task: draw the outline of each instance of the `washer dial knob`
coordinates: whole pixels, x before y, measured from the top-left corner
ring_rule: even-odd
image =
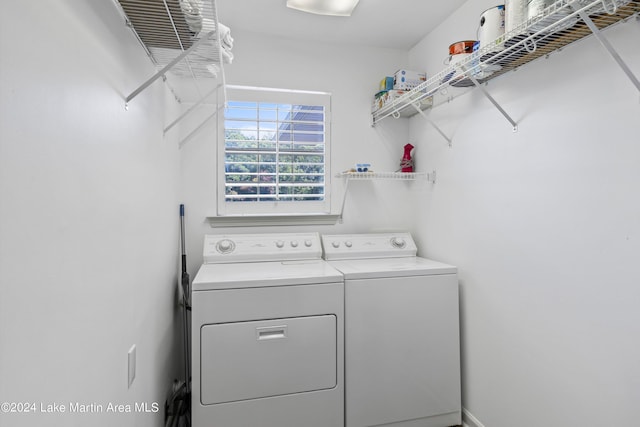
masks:
[[[352,242],[350,241],[345,241],[345,243],[344,243],[347,248],[351,248],[352,246]]]
[[[219,253],[224,254],[232,253],[235,248],[235,243],[231,240],[227,239],[223,239],[223,240],[218,241],[216,245],[216,249]]]
[[[281,248],[283,248],[285,243],[285,242],[281,240],[277,240],[275,243],[276,247]]]
[[[400,249],[404,248],[406,245],[406,241],[402,238],[397,237],[393,237],[392,239],[391,237],[391,243],[393,247]]]
[[[310,240],[305,240],[304,244],[305,244],[306,247],[311,247],[312,245],[312,241]]]
[[[294,241],[296,240],[290,242],[291,247],[295,248],[298,247],[298,243],[299,245],[298,241]]]

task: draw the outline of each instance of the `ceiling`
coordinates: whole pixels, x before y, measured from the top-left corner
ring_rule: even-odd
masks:
[[[220,21],[232,29],[232,33],[249,31],[255,33],[312,41],[403,49],[407,50],[411,48],[455,10],[468,0],[360,0],[351,17],[339,17],[315,15],[287,8],[285,0],[217,0],[218,16]]]

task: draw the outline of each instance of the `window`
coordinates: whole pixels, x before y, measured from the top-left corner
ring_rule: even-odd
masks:
[[[232,86],[227,89],[227,106],[220,118],[222,123],[218,156],[218,210],[220,215],[306,214],[311,213],[326,214],[330,213],[330,130],[330,95],[326,93],[254,88]]]

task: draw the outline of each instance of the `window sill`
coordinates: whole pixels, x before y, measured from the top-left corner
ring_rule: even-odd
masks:
[[[341,219],[339,214],[302,214],[294,215],[282,214],[280,215],[237,215],[215,216],[208,216],[207,219],[211,227],[239,227],[262,226],[288,226],[311,225],[334,225]]]

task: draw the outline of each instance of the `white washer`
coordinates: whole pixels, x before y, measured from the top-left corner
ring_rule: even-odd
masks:
[[[346,427],[390,426],[397,427],[444,427],[461,424],[461,402],[458,292],[457,267],[418,257],[415,243],[408,233],[379,234],[323,235],[324,258],[343,273],[345,281],[345,353]]]
[[[342,427],[344,423],[344,338],[343,334],[344,290],[342,275],[321,258],[321,242],[317,232],[249,235],[207,235],[204,242],[204,261],[192,284],[192,422],[194,427]]]

